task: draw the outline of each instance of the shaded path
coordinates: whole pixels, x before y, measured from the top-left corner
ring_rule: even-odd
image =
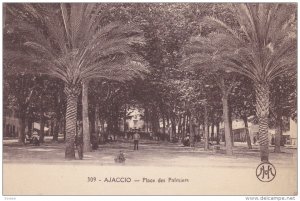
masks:
[[[45,143],[40,146],[34,146],[30,145],[22,146],[18,145],[16,141],[12,140],[8,141],[4,139],[3,154],[3,162],[14,163],[69,163],[84,164],[113,165],[121,165],[119,164],[115,164],[114,159],[121,149],[125,153],[126,161],[124,165],[129,166],[192,166],[206,166],[211,167],[216,166],[225,167],[247,167],[259,164],[259,153],[258,146],[254,145],[252,150],[248,150],[246,143],[235,143],[234,152],[234,156],[225,156],[224,145],[221,145],[221,149],[217,154],[214,150],[204,151],[202,143],[198,143],[195,148],[188,147],[184,147],[179,143],[160,142],[147,140],[141,140],[139,148],[141,149],[137,151],[133,151],[133,145],[131,141],[121,140],[114,142],[101,145],[99,149],[94,151],[85,153],[84,156],[84,160],[66,161],[64,158],[64,143],[55,143],[48,139]],[[270,161],[278,166],[288,167],[296,165],[297,149],[293,148],[282,147],[282,153],[270,153]],[[274,147],[269,147],[271,151]]]

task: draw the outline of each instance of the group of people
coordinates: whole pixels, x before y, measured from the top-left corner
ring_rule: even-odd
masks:
[[[138,150],[139,148],[139,142],[141,137],[140,134],[139,134],[137,129],[135,129],[132,135],[131,135],[133,140],[134,150]],[[107,142],[111,142],[109,143],[113,142],[114,136],[113,138],[113,134],[112,136],[111,134],[107,136]]]

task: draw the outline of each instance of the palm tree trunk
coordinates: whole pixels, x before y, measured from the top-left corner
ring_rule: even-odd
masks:
[[[233,155],[232,144],[233,144],[232,137],[230,122],[231,117],[229,105],[229,92],[227,88],[226,90],[225,82],[224,78],[221,76],[220,84],[221,84],[222,98],[223,116],[224,128],[225,134],[225,138],[226,154],[229,155]]]
[[[82,110],[83,128],[83,151],[86,152],[90,152],[91,150],[90,134],[89,125],[88,107],[88,81],[84,81],[82,87]]]
[[[247,116],[243,116],[244,126],[245,124],[245,129],[247,144],[249,149],[252,149],[252,146],[249,132],[248,123]]]
[[[260,153],[261,161],[269,161],[269,145],[268,130],[268,126],[269,106],[269,94],[270,92],[269,87],[267,83],[256,83],[255,85],[256,99],[256,113],[258,118],[259,126],[259,137]]]
[[[65,158],[68,159],[75,159],[75,151],[74,147],[76,131],[77,111],[77,102],[79,94],[79,87],[77,87],[73,85],[65,87],[65,91],[67,99],[66,119],[66,138]]]
[[[222,101],[223,107],[223,113],[224,129],[225,133],[226,149],[226,153],[227,155],[231,155],[233,154],[232,145],[232,140],[230,132],[229,118],[228,105],[228,95],[223,93]]]

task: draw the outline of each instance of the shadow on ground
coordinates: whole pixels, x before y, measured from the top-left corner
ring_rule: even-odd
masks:
[[[259,163],[259,148],[255,144],[251,150],[248,149],[246,143],[235,143],[234,152],[233,156],[226,156],[224,144],[220,144],[220,150],[214,150],[212,146],[209,150],[205,151],[201,142],[196,143],[195,147],[185,147],[180,143],[161,142],[148,140],[141,140],[138,151],[134,151],[132,142],[129,140],[120,140],[102,145],[99,146],[100,149],[85,153],[83,160],[78,160],[68,161],[64,159],[64,152],[65,146],[63,142],[52,142],[50,138],[45,140],[47,141],[39,146],[34,146],[29,144],[25,145],[21,145],[15,140],[3,140],[3,163],[55,163],[88,164],[111,165],[142,166],[180,166],[187,167],[202,166],[217,167],[221,166],[232,167],[249,167],[250,163],[256,164]],[[278,166],[293,166],[296,164],[297,152],[296,148],[282,147],[282,153],[273,153],[274,147],[270,147],[270,161]],[[114,159],[120,151],[124,152],[126,160],[124,164],[118,164],[114,162]]]

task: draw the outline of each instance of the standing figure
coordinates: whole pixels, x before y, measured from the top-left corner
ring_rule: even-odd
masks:
[[[134,150],[138,150],[138,145],[140,137],[140,136],[137,131],[136,131],[133,136],[134,144]]]

